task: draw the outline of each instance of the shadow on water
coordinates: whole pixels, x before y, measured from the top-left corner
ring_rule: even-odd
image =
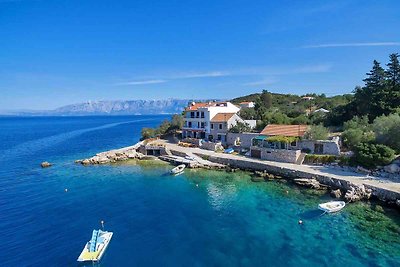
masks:
[[[323,211],[316,209],[314,210],[310,210],[299,214],[299,217],[303,219],[311,220],[315,220],[320,218],[321,216],[325,214]]]

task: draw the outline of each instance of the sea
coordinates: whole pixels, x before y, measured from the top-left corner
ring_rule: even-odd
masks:
[[[97,166],[84,166],[73,162],[78,159],[89,157],[99,152],[134,144],[139,140],[141,127],[155,127],[169,115],[151,116],[33,117],[0,117],[0,266],[79,266],[77,259],[86,242],[91,238],[92,230],[101,228],[104,221],[104,229],[115,233],[100,264],[90,263],[86,266],[314,266],[400,266],[400,213],[377,202],[366,202],[350,203],[341,211],[335,214],[323,214],[317,208],[318,204],[331,199],[327,192],[301,188],[284,179],[265,182],[251,182],[251,173],[201,170],[187,170],[181,175],[173,176],[167,174],[172,165],[156,161],[131,161],[122,163]],[[43,169],[39,164],[44,161],[52,162],[53,166]]]

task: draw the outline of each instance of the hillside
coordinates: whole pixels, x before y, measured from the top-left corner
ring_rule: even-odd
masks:
[[[64,106],[53,110],[39,111],[22,111],[9,113],[6,115],[13,115],[36,116],[42,115],[49,116],[73,116],[96,115],[140,115],[163,114],[168,114],[181,113],[186,105],[188,104],[189,100],[185,99],[168,99],[164,100],[132,100],[124,101],[120,100],[114,101],[92,101]]]

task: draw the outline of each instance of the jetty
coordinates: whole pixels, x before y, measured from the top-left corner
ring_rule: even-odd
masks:
[[[237,155],[221,153],[203,149],[190,147],[185,147],[163,140],[158,139],[147,142],[141,142],[133,146],[100,153],[90,159],[76,161],[83,164],[99,164],[110,163],[130,159],[140,159],[145,158],[148,153],[162,160],[176,165],[183,164],[190,168],[223,169],[237,169],[254,172],[257,176],[263,176],[265,173],[269,180],[274,176],[283,177],[291,180],[295,183],[317,189],[330,187],[332,194],[339,198],[343,197],[348,201],[354,201],[368,199],[373,197],[390,204],[394,204],[400,207],[400,182],[356,172],[337,166],[328,166],[300,165],[296,164],[264,160]]]

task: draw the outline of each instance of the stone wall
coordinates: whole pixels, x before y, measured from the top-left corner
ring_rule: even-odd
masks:
[[[227,136],[227,145],[230,146],[235,145],[235,140],[238,138],[240,138],[241,146],[243,148],[250,148],[252,144],[252,138],[259,136],[259,133],[228,133]]]
[[[212,142],[202,142],[201,148],[204,149],[208,150],[215,151],[219,149],[224,149],[221,143],[222,142],[216,142],[218,143]]]
[[[328,174],[324,175],[311,173],[303,171],[275,166],[268,164],[268,162],[256,161],[253,159],[244,158],[239,159],[235,158],[229,158],[221,156],[215,156],[213,155],[208,157],[209,161],[226,165],[244,170],[259,171],[265,171],[272,174],[281,176],[289,178],[298,178],[315,179],[322,184],[327,185],[333,188],[339,188],[344,190],[348,190],[353,187],[357,187],[364,186],[366,189],[371,190],[372,195],[378,198],[383,201],[390,202],[395,202],[400,199],[400,193],[381,188],[376,187],[371,185],[363,184],[355,184],[351,182],[344,179],[333,177]],[[195,153],[200,156],[201,156],[201,153]]]
[[[320,140],[316,141],[308,140],[302,140],[300,143],[300,144],[301,149],[309,149],[311,153],[315,153],[315,144],[322,144],[323,146],[323,150],[322,154],[336,155],[340,155],[340,147],[338,143],[332,140]]]
[[[261,159],[272,161],[284,162],[291,163],[296,163],[302,151],[298,150],[292,150],[278,149],[260,148],[258,147],[254,149],[258,149],[261,150]]]

